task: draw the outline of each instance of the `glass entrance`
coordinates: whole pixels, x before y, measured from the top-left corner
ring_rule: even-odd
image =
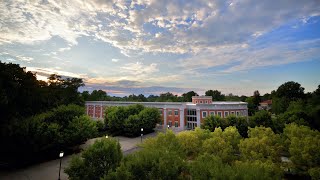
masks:
[[[187,121],[187,129],[193,130],[193,128],[194,130],[196,126],[197,128],[197,114],[196,109],[189,109],[188,108],[186,117]]]

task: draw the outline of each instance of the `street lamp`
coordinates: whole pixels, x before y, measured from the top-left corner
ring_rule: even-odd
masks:
[[[169,130],[170,125],[167,125],[167,126]]]
[[[106,135],[105,138],[108,139],[108,135]]]
[[[143,128],[141,128],[141,144],[142,142],[143,132]]]
[[[61,164],[64,153],[62,150],[59,155],[60,159],[59,173],[59,177],[58,180],[60,180],[60,174],[61,168]]]

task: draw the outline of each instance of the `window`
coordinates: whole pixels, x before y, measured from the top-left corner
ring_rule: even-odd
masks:
[[[172,121],[168,121],[170,122],[168,124],[170,128],[172,125]]]
[[[205,104],[208,104],[208,101],[206,99]]]
[[[169,110],[168,113],[170,115],[172,115],[172,110]]]
[[[202,101],[200,101],[200,104],[202,104]]]
[[[176,127],[180,126],[178,125],[178,121],[175,121],[175,127]]]
[[[224,117],[225,117],[229,116],[229,112],[227,111],[224,112]]]
[[[213,116],[215,116],[215,112],[214,111],[210,111],[210,115]]]
[[[163,114],[162,109],[159,109],[160,116],[161,115]]]
[[[196,110],[194,109],[188,109],[187,112],[187,116],[196,116]]]
[[[233,111],[231,111],[231,115],[235,115],[235,112]]]
[[[175,117],[176,116],[178,116],[179,112],[178,114],[178,110],[174,110]]]
[[[197,104],[198,102],[196,99],[195,103]]]
[[[218,113],[219,118],[220,117],[222,117],[222,112],[220,110]]]
[[[203,118],[207,117],[207,111],[202,111],[202,116]]]
[[[240,116],[240,112],[238,110],[236,113],[236,116]]]

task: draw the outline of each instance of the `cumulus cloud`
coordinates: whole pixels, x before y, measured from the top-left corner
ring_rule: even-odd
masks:
[[[29,1],[25,0],[17,1],[4,0],[0,4],[0,45],[16,44],[36,44],[50,39],[57,36],[66,41],[69,47],[61,47],[46,55],[52,56],[70,50],[72,46],[77,45],[80,37],[87,37],[91,39],[109,43],[132,61],[121,64],[117,58],[111,59],[114,65],[119,65],[118,74],[111,80],[104,77],[91,77],[54,70],[54,72],[66,74],[67,76],[86,77],[88,82],[93,81],[123,82],[124,84],[118,83],[119,87],[131,82],[159,83],[182,80],[185,74],[201,75],[201,69],[225,66],[219,73],[231,73],[237,71],[243,71],[254,68],[275,65],[285,64],[302,61],[312,58],[319,58],[319,39],[277,43],[256,47],[255,41],[282,25],[295,20],[301,20],[302,24],[307,24],[309,19],[320,14],[320,2],[316,0],[309,0],[305,1],[297,0],[260,1],[252,0],[239,1],[235,0],[219,0],[215,1],[199,0],[182,1],[176,0],[131,0],[94,0],[90,1],[78,0],[65,1],[61,0],[35,0]],[[159,63],[141,62],[133,57],[141,56],[145,54],[149,55],[160,54],[173,54],[182,56],[177,63],[173,61],[172,65],[178,72],[161,74],[162,69]],[[20,56],[17,60],[28,62],[36,61],[32,57]],[[42,73],[52,73],[52,69],[41,68]],[[132,86],[140,83],[133,83]]]

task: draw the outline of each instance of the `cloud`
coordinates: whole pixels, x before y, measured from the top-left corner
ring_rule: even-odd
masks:
[[[34,1],[30,3],[23,3],[19,1],[5,1],[0,4],[0,14],[2,18],[0,34],[0,43],[32,43],[47,40],[54,36],[59,36],[72,45],[77,44],[77,38],[84,36],[91,36],[111,44],[119,49],[125,54],[129,55],[138,51],[164,53],[199,53],[203,47],[209,47],[233,44],[244,44],[251,38],[256,38],[285,23],[297,19],[306,19],[320,14],[319,2],[315,0],[305,1],[296,0],[292,1],[281,0],[276,3],[271,1],[228,1],[220,0],[212,2],[206,1],[173,1],[169,0],[161,1],[152,0],[146,1],[104,1],[100,0],[90,1],[65,1],[54,0],[50,1]]]
[[[136,95],[140,94],[144,94],[145,96],[152,95],[159,95],[162,93],[170,92],[176,95],[180,95],[189,91],[193,91],[200,92],[204,91],[203,89],[195,88],[179,88],[175,87],[157,86],[143,86],[137,87],[125,86],[127,87],[112,86],[98,85],[94,84],[89,86],[81,87],[80,91],[90,91],[90,92],[96,89],[100,89],[105,91],[106,92],[110,95],[123,96],[127,96],[131,94],[136,94]]]
[[[59,48],[59,50],[57,51],[62,52],[71,50],[71,47],[68,47],[64,48]]]
[[[94,65],[86,62],[88,58],[71,52],[71,63],[85,72],[81,74],[62,70],[55,68],[49,68],[29,67],[43,76],[55,73],[72,77],[84,78],[86,82],[118,87],[151,87],[166,84],[174,85],[195,78],[203,78],[212,75],[228,74],[262,67],[286,64],[315,59],[319,59],[319,39],[307,40],[290,40],[260,41],[276,29],[291,22],[300,22],[294,24],[297,29],[308,24],[313,17],[320,16],[320,2],[316,0],[303,1],[299,0],[260,1],[252,0],[239,1],[235,0],[218,0],[214,1],[200,0],[181,1],[175,0],[148,0],[144,1],[138,0],[94,0],[90,1],[76,0],[49,0],[15,1],[5,0],[0,3],[0,47],[21,51],[22,47],[30,47],[41,46],[47,42],[56,41],[61,38],[64,42],[57,43],[49,51],[37,52],[50,57],[41,58],[25,53],[16,53],[13,57],[3,53],[0,56],[9,61],[14,60],[29,64],[33,66],[52,67],[58,66],[53,62],[64,60],[63,53],[69,50],[78,50],[84,47],[94,51],[97,46],[93,43],[105,43],[110,45],[125,56],[113,56],[115,52],[110,52],[114,58],[107,62],[109,66],[96,65],[106,57],[94,56]],[[90,42],[84,46],[73,48],[84,39]],[[90,64],[90,70],[86,65]],[[191,85],[196,86],[197,82]]]
[[[39,79],[40,78],[44,79],[44,77],[48,77],[52,74],[56,74],[64,77],[75,78],[87,78],[87,75],[85,74],[78,74],[70,72],[58,70],[56,69],[47,68],[33,67],[26,67],[26,70],[40,75]],[[37,77],[38,79],[38,76]]]

